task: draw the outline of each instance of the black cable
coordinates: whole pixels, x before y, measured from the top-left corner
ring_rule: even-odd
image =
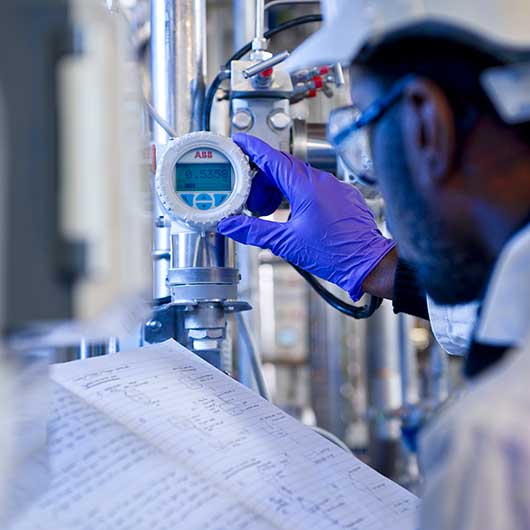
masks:
[[[312,14],[295,18],[280,25],[264,33],[264,38],[269,39],[277,34],[301,25],[317,22],[321,22],[323,19],[322,15],[318,14]],[[252,42],[250,42],[234,53],[226,63],[224,68],[229,68],[232,61],[241,59],[245,55],[252,50]]]
[[[295,269],[326,302],[342,313],[356,319],[364,319],[370,317],[380,306],[383,300],[377,297],[371,296],[368,304],[364,306],[356,306],[345,302],[334,295],[318,282],[313,275],[296,266],[291,264]],[[223,81],[228,78],[227,72],[230,68],[231,62],[240,59],[252,50],[252,41],[234,53],[226,63],[223,68],[217,75],[208,89],[205,99],[203,118],[203,130],[210,131],[210,116],[216,93]],[[277,34],[301,25],[312,23],[321,22],[324,18],[319,14],[313,14],[296,18],[278,26],[264,33],[264,38],[269,39]]]
[[[204,107],[202,119],[202,129],[206,131],[210,131],[210,121],[212,108],[216,93],[223,81],[227,79],[227,75],[225,71],[221,70],[216,76],[211,84],[208,89],[205,98]]]
[[[153,304],[155,307],[165,305],[171,303],[171,296],[166,296],[168,297],[157,298],[153,300]]]
[[[221,84],[229,76],[228,72],[232,61],[239,60],[252,50],[252,41],[234,53],[219,72],[209,87],[206,94],[202,119],[202,128],[206,131],[210,131],[210,121],[213,104],[215,99],[215,95]],[[319,22],[323,20],[322,15],[318,14],[307,15],[293,19],[274,28],[264,33],[264,38],[268,39],[282,32],[304,24]]]
[[[379,308],[382,303],[382,299],[371,295],[368,304],[364,306],[356,306],[345,302],[326,289],[313,275],[291,263],[291,265],[310,285],[320,297],[335,309],[342,313],[355,319],[365,319],[371,316]]]

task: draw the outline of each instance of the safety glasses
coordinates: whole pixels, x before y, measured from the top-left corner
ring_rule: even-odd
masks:
[[[409,75],[396,82],[386,94],[371,104],[363,111],[356,104],[335,109],[330,115],[327,130],[328,139],[342,160],[348,170],[355,179],[366,185],[373,186],[378,185],[374,174],[370,135],[370,128],[401,98],[407,85],[414,76]]]

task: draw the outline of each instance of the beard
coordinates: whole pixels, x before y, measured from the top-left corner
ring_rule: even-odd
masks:
[[[494,259],[481,244],[465,231],[455,229],[454,224],[428,205],[413,183],[403,147],[401,125],[398,120],[398,109],[394,108],[375,128],[372,135],[375,168],[385,200],[385,208],[388,227],[398,242],[400,256],[416,270],[420,282],[429,296],[437,303],[443,305],[455,305],[480,299],[483,295],[494,264]]]
[[[440,219],[435,219],[431,213],[416,217],[421,221],[396,228],[400,235],[397,240],[403,240],[402,249],[402,257],[416,270],[420,283],[431,298],[437,303],[443,305],[454,305],[482,299],[495,261],[483,247],[471,239],[455,233]],[[402,208],[407,206],[395,204],[396,208]],[[416,213],[424,210],[421,204]]]

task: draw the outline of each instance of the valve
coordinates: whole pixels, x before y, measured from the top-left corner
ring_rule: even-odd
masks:
[[[288,51],[283,51],[267,59],[261,61],[248,67],[242,71],[242,74],[245,79],[251,78],[266,71],[271,70],[269,75],[265,77],[270,77],[272,74],[272,68],[277,65],[286,60],[290,55]]]

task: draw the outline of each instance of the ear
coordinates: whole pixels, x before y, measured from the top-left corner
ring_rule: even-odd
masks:
[[[405,88],[402,109],[402,121],[404,145],[409,166],[414,175],[417,184],[425,193],[436,189],[446,184],[450,174],[455,152],[455,129],[452,109],[443,91],[434,83],[424,78],[414,78]]]

